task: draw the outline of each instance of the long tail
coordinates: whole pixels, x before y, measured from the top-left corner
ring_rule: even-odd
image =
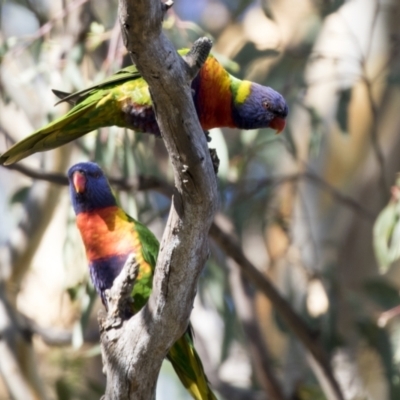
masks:
[[[174,369],[182,383],[195,400],[217,400],[217,399],[210,387],[200,359],[194,347],[191,335],[188,330],[171,348],[168,354],[168,358],[171,362]]]
[[[76,139],[91,131],[104,126],[126,126],[117,101],[114,101],[119,92],[118,88],[125,83],[129,83],[125,90],[128,92],[133,89],[137,79],[141,78],[135,66],[130,66],[121,70],[99,83],[88,88],[71,94],[55,90],[52,91],[62,100],[55,104],[65,101],[75,106],[65,115],[60,117],[43,128],[39,129],[23,140],[17,143],[6,152],[0,156],[0,164],[8,165],[16,162],[34,153],[53,149]],[[124,97],[124,91],[122,91],[122,97]]]
[[[0,156],[0,164],[8,165],[16,162],[34,153],[53,149],[74,140],[95,129],[91,124],[85,124],[81,122],[85,120],[85,115],[89,114],[95,107],[97,103],[93,102],[80,107],[75,107],[68,113],[52,122],[43,128],[36,131],[29,136],[14,145],[8,150]]]

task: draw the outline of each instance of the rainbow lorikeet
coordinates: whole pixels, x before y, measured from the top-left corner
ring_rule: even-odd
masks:
[[[133,254],[139,265],[139,272],[132,291],[133,303],[133,313],[138,312],[146,303],[151,293],[153,275],[159,248],[159,242],[149,229],[125,213],[118,205],[115,197],[105,175],[97,164],[89,162],[83,162],[72,166],[68,172],[70,191],[78,228],[81,234],[85,247],[88,260],[91,279],[106,308],[105,290],[110,288],[123,267],[129,255]],[[181,381],[195,400],[217,400],[210,388],[199,357],[194,347],[190,327],[186,332],[171,348],[167,356]]]
[[[141,76],[134,65],[123,69],[102,82],[87,89],[71,94],[54,91],[63,100],[75,105],[66,115],[55,120],[13,146],[0,157],[0,164],[12,164],[34,153],[56,148],[101,127],[114,125],[161,136],[155,117],[147,83]],[[204,131],[217,127],[234,127],[242,129],[273,128],[279,132],[283,130],[288,110],[285,100],[280,94],[272,89],[253,82],[238,79],[229,74],[211,54],[192,83],[194,104],[202,127]],[[182,55],[186,55],[188,49],[178,51]]]

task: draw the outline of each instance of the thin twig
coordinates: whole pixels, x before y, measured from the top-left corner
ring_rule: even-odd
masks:
[[[365,208],[362,204],[351,197],[344,194],[333,186],[328,183],[321,177],[313,172],[309,171],[305,171],[303,174],[304,177],[320,187],[322,189],[329,193],[336,201],[345,206],[373,223],[376,219],[376,215],[371,211]]]
[[[239,195],[248,198],[256,194],[261,189],[268,186],[278,186],[285,183],[296,182],[306,178],[308,180],[327,192],[339,203],[349,208],[353,211],[372,222],[375,222],[376,215],[367,209],[360,203],[350,196],[346,195],[327,182],[321,177],[313,172],[308,170],[301,173],[296,173],[284,175],[273,176],[257,180],[252,189]],[[251,181],[247,182],[251,184]]]
[[[246,196],[251,196],[264,187],[269,186],[277,186],[289,182],[295,182],[302,179],[306,179],[323,189],[332,196],[335,200],[371,222],[375,221],[376,215],[371,211],[367,209],[360,203],[350,196],[346,195],[323,179],[323,178],[311,171],[306,171],[301,173],[273,176],[258,180],[252,190],[245,193]],[[109,182],[120,190],[129,191],[137,191],[154,190],[168,197],[173,194],[173,187],[162,180],[153,176],[140,175],[136,178],[126,178],[108,177]],[[60,185],[68,185],[68,180],[66,176],[62,174],[43,171],[28,167],[20,163],[16,163],[3,168],[17,171],[33,179],[41,180]]]
[[[60,347],[61,346],[68,346],[72,345],[73,336],[73,332],[70,330],[59,329],[53,328],[45,328],[39,325],[33,320],[25,316],[21,315],[23,322],[21,328],[28,336],[37,335],[48,346]],[[99,343],[99,332],[97,328],[92,330],[84,332],[84,343]]]
[[[111,184],[121,190],[126,191],[136,191],[155,190],[160,193],[170,197],[173,192],[173,188],[161,180],[153,176],[148,176],[140,175],[137,179],[133,178],[123,178],[109,177],[108,179]],[[28,177],[34,179],[48,182],[59,185],[66,186],[68,185],[68,180],[67,176],[63,174],[34,169],[20,163],[16,163],[5,167],[5,168],[19,172]]]

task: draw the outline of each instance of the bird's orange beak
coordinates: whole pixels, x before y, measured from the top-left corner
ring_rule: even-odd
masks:
[[[73,184],[75,189],[77,193],[82,193],[85,191],[86,183],[86,178],[84,174],[78,171],[75,171],[73,175]]]
[[[285,127],[286,123],[285,119],[279,117],[275,117],[271,122],[269,125],[269,127],[276,130],[276,134],[278,134],[282,132]]]

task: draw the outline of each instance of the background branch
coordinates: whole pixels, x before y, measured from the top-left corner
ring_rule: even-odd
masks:
[[[277,186],[289,182],[294,182],[306,179],[331,195],[333,199],[361,216],[373,222],[375,219],[375,214],[352,197],[345,194],[327,182],[317,174],[311,171],[304,171],[306,172],[274,176],[258,180],[253,188],[245,193],[245,196],[251,196],[263,187],[270,186]],[[136,177],[121,178],[110,176],[107,178],[112,186],[120,190],[129,191],[137,191],[154,190],[170,198],[173,193],[173,187],[166,182],[154,176],[148,175],[140,175]],[[19,163],[3,167],[4,168],[17,171],[33,179],[42,180],[53,183],[68,186],[68,178],[63,174],[34,169],[23,164]]]

